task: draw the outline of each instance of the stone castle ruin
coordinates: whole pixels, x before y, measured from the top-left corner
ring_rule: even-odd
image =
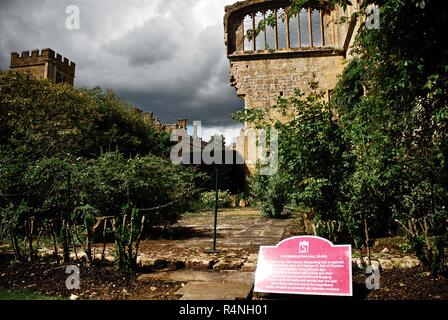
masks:
[[[362,20],[341,22],[341,18],[348,17],[360,9],[360,1],[356,0],[345,11],[340,6],[336,6],[330,11],[324,11],[317,7],[303,8],[298,15],[284,17],[286,9],[291,2],[284,0],[249,0],[236,3],[225,8],[224,26],[227,55],[230,62],[230,81],[237,93],[244,101],[247,109],[268,107],[276,104],[279,96],[287,97],[292,95],[297,88],[305,93],[310,92],[309,84],[313,81],[318,82],[320,90],[324,91],[327,100],[331,100],[331,94],[334,89],[347,61],[352,58],[350,50]],[[256,153],[247,141],[247,128],[243,130],[237,145],[238,150],[244,159],[251,158],[250,153]],[[256,30],[261,20],[271,16],[275,17],[276,22],[274,27],[268,26],[257,34]],[[251,164],[248,170],[253,171],[256,167]]]
[[[66,83],[72,86],[74,85],[75,73],[76,64],[63,57],[59,54],[57,54],[52,50],[47,48],[40,51],[37,49],[30,52],[25,50],[20,56],[16,51],[11,54],[11,70],[18,72],[28,73],[33,77],[37,79],[47,79],[54,83]]]

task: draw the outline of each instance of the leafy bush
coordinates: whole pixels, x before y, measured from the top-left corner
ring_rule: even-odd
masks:
[[[276,106],[264,109],[244,110],[235,117],[256,127],[275,126],[280,132],[280,171],[278,177],[255,177],[252,191],[261,203],[264,213],[270,215],[278,214],[284,203],[292,200],[311,209],[318,225],[326,237],[334,233],[335,222],[343,224],[336,229],[348,233],[357,247],[366,247],[369,255],[370,237],[397,233],[398,223],[407,233],[409,245],[435,275],[443,270],[448,224],[446,205],[448,201],[448,115],[447,95],[448,61],[445,49],[448,45],[448,39],[438,32],[446,23],[448,14],[441,1],[399,1],[393,0],[381,1],[368,0],[361,3],[362,11],[372,4],[380,5],[381,30],[361,27],[355,42],[354,53],[356,57],[347,66],[335,90],[330,104],[324,103],[322,95],[313,92],[307,97],[299,92],[289,99],[280,98]],[[292,1],[293,10],[312,4],[310,0]],[[348,0],[322,1],[323,5],[348,5]],[[271,119],[272,112],[293,120],[282,122]],[[288,185],[285,197],[282,182]],[[311,84],[312,92],[317,86]]]
[[[216,192],[212,191],[208,192],[204,192],[200,194],[199,202],[198,205],[198,209],[201,210],[211,210],[215,208],[215,207]],[[218,193],[218,207],[221,208],[227,208],[231,207],[232,203],[232,198],[231,194],[227,191],[223,191],[219,190]]]
[[[263,216],[269,218],[279,218],[281,215],[290,198],[290,191],[288,181],[288,177],[284,174],[280,173],[272,176],[265,176],[257,174],[250,180],[251,194],[256,198],[256,204],[261,210]]]
[[[110,91],[104,91],[99,88],[91,89],[77,89],[65,84],[54,85],[48,81],[31,79],[27,74],[10,72],[0,73],[0,144],[4,147],[9,146],[15,150],[19,148],[26,151],[28,157],[35,160],[49,155],[57,157],[78,156],[89,158],[98,156],[103,152],[118,150],[127,155],[132,155],[152,153],[158,155],[168,154],[170,144],[169,137],[166,133],[160,133],[151,125],[144,122],[141,118],[129,112],[129,105],[123,102]]]
[[[265,110],[245,110],[237,114],[236,118],[244,122],[248,121],[260,128],[268,128],[275,127],[279,133],[279,172],[273,176],[262,176],[256,174],[251,184],[251,192],[254,196],[263,213],[267,217],[279,217],[286,205],[293,201],[311,208],[316,216],[325,221],[338,220],[337,199],[340,192],[340,185],[344,173],[348,171],[349,165],[344,162],[344,152],[347,148],[341,130],[328,107],[322,100],[322,94],[318,92],[316,83],[310,83],[314,91],[305,98],[303,92],[296,90],[295,95],[287,99],[280,97],[277,104]],[[291,119],[286,122],[276,121],[272,122],[269,116],[273,111]]]
[[[104,92],[100,89],[76,89],[67,85],[56,85],[46,81],[31,79],[28,75],[9,72],[0,74],[0,231],[9,235],[18,261],[24,258],[33,259],[36,250],[33,245],[41,234],[52,237],[56,260],[59,241],[63,245],[65,262],[70,258],[69,243],[82,244],[90,261],[91,229],[97,215],[114,217],[118,256],[117,264],[120,269],[134,268],[140,239],[145,225],[169,224],[175,222],[188,205],[195,190],[194,180],[199,176],[194,171],[184,167],[172,165],[170,161],[163,157],[167,152],[170,144],[168,134],[157,132],[155,128],[130,112],[129,107],[110,92]],[[25,241],[28,245],[26,258],[18,243]]]

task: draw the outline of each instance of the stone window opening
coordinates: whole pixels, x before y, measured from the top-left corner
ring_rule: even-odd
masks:
[[[250,52],[261,50],[301,49],[306,48],[321,47],[325,46],[324,38],[323,17],[323,12],[315,8],[304,8],[297,14],[291,16],[287,15],[284,8],[276,8],[248,14],[243,18],[243,32],[244,40],[243,51]],[[267,19],[274,19],[274,25],[269,24]]]
[[[277,43],[276,38],[276,28],[268,24],[266,24],[265,33],[266,40],[266,44],[265,46],[267,50],[274,49],[276,49],[277,45],[275,44]],[[269,11],[264,12],[264,18],[265,20],[274,15],[274,11],[272,10],[267,10]]]
[[[288,38],[286,34],[287,29],[286,16],[285,12],[283,8],[279,8],[281,9],[276,10],[276,21],[277,29],[278,45],[275,49],[283,49],[288,48]]]
[[[62,83],[66,82],[65,81],[65,77],[63,73],[59,72],[57,72],[56,75],[55,83],[57,84]]]
[[[266,28],[258,32],[258,27],[262,21],[265,21],[265,13],[263,12],[257,12],[255,15],[255,31],[256,29],[255,36],[255,50],[266,50]]]
[[[244,50],[247,51],[251,51],[255,50],[254,41],[253,42],[254,34],[254,18],[252,14],[245,16],[243,21],[244,39]]]

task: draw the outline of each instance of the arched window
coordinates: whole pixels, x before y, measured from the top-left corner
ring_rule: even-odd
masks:
[[[299,46],[299,20],[297,15],[296,15],[289,17],[289,30],[290,44],[290,48],[298,48]]]
[[[270,26],[267,22],[266,27],[266,49],[275,49],[275,30],[273,26]],[[274,13],[275,12],[271,10],[267,10],[265,14],[266,19],[269,19]]]
[[[244,42],[244,51],[265,50],[293,48],[301,48],[320,47],[324,46],[324,36],[322,12],[318,9],[304,8],[297,14],[287,17],[284,8],[270,9],[266,11],[260,11],[246,15],[243,20]],[[274,18],[276,25],[274,26],[267,21]],[[263,26],[263,20],[265,28],[258,28]]]
[[[253,44],[253,19],[252,15],[246,15],[244,19],[243,32],[244,30],[244,51],[253,51],[254,47]]]
[[[286,18],[284,9],[278,9],[277,12],[277,24],[278,44],[278,49],[280,49],[287,48],[287,44],[286,35],[287,37],[286,30]]]
[[[321,13],[319,10],[315,9],[311,11],[312,31],[312,36],[313,46],[323,46],[322,24],[321,17]]]
[[[256,35],[256,50],[265,50],[265,34],[264,30],[262,30],[257,34]],[[255,26],[256,30],[259,30],[259,24],[264,20],[264,16],[262,12],[257,12],[255,16]]]
[[[311,46],[310,40],[309,25],[309,19],[308,10],[304,8],[300,12],[299,16],[300,20],[300,46],[303,47],[307,47]]]

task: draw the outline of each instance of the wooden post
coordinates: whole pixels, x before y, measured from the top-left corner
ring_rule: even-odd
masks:
[[[290,46],[290,40],[289,23],[289,17],[287,14],[285,19],[286,25],[286,46],[289,50]]]

